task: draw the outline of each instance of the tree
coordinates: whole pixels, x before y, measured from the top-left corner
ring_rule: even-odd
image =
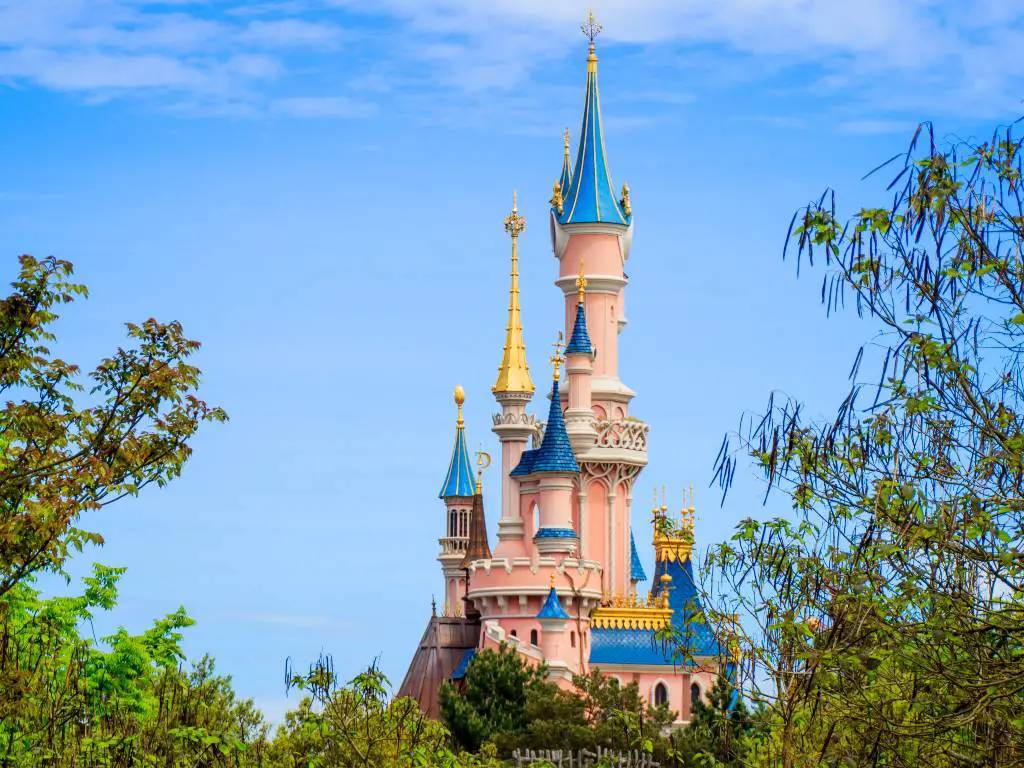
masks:
[[[449,681],[444,684],[440,692],[441,711],[443,719],[457,745],[467,751],[474,752],[497,735],[516,733],[524,729],[529,721],[526,709],[529,694],[544,685],[544,668],[531,666],[523,662],[518,653],[504,645],[497,650],[486,649],[480,652],[471,660],[466,669],[463,692],[459,693]]]
[[[746,764],[746,758],[758,728],[757,715],[752,715],[735,687],[723,676],[719,676],[707,697],[699,699],[692,708],[690,721],[684,729],[668,738],[669,744],[668,755],[676,764],[688,766],[701,765],[739,766]]]
[[[860,351],[853,366],[850,391],[830,422],[807,421],[797,400],[771,401],[766,413],[743,423],[721,454],[717,476],[727,491],[740,451],[752,456],[772,493],[783,493],[792,503],[794,520],[743,521],[732,540],[712,551],[709,564],[734,596],[727,608],[744,612],[743,646],[747,676],[757,695],[770,703],[776,730],[759,755],[763,763],[790,767],[802,763],[914,766],[1018,765],[1024,758],[1024,476],[1024,377],[1020,359],[1024,332],[1024,199],[1021,188],[1021,142],[1010,128],[997,130],[989,141],[936,146],[930,125],[918,130],[891,185],[896,191],[892,206],[863,208],[843,222],[830,192],[796,216],[792,232],[799,261],[824,263],[823,299],[830,313],[851,305],[883,330],[878,344]]]
[[[152,319],[127,326],[132,347],[120,348],[88,374],[88,390],[79,377],[79,367],[53,355],[47,345],[56,340],[51,329],[59,307],[87,294],[84,286],[70,282],[72,267],[70,262],[22,256],[12,293],[0,301],[0,394],[8,398],[0,413],[0,598],[31,573],[60,568],[72,550],[80,550],[86,543],[102,543],[100,535],[77,527],[79,516],[130,495],[153,483],[162,485],[179,474],[190,453],[189,442],[203,422],[226,420],[224,410],[208,406],[195,396],[201,371],[185,362],[200,346],[184,336],[179,323],[162,324]]]

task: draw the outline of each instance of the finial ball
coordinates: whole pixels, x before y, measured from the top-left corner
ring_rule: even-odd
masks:
[[[664,584],[668,584],[672,581],[672,577],[669,574],[665,573],[660,577],[660,581]]]
[[[460,385],[456,385],[454,389],[454,400],[457,406],[463,406],[465,399],[465,393],[463,387]]]

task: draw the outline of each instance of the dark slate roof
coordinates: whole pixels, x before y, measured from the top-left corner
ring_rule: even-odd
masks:
[[[589,354],[593,354],[593,350],[590,338],[587,329],[584,304],[582,301],[578,303],[574,326],[570,340],[565,350],[566,354],[578,353]]]
[[[630,531],[631,563],[631,580],[635,582],[642,582],[648,580],[639,557],[632,531]]]
[[[554,587],[552,586],[545,602],[537,616],[538,619],[561,619],[566,620],[571,618],[569,614],[563,608]]]
[[[514,476],[523,476],[542,472],[572,474],[579,473],[579,467],[575,459],[565,427],[558,390],[558,379],[553,382],[549,415],[542,443],[539,449],[524,452],[518,465],[510,474]]]

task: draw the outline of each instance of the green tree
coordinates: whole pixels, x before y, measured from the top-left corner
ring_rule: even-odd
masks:
[[[0,597],[32,573],[60,568],[72,551],[103,538],[76,526],[81,513],[108,505],[152,483],[161,485],[178,475],[190,453],[189,442],[203,422],[225,420],[225,413],[195,397],[201,371],[186,362],[200,344],[185,337],[179,323],[162,324],[152,319],[127,326],[131,346],[121,348],[94,368],[83,385],[77,366],[53,355],[48,345],[56,341],[52,328],[59,307],[87,294],[85,287],[70,281],[73,266],[65,261],[22,256],[12,293],[0,300],[0,393],[6,400],[0,412]]]
[[[544,686],[544,668],[531,666],[523,662],[518,653],[504,645],[497,650],[486,649],[477,654],[467,666],[462,693],[447,681],[441,688],[440,697],[442,717],[457,745],[467,751],[474,752],[497,735],[517,733],[523,730],[529,722],[526,708],[530,692]]]
[[[732,766],[744,765],[758,729],[758,713],[752,715],[743,698],[736,689],[724,676],[720,676],[707,696],[700,699],[693,705],[689,723],[680,731],[669,736],[666,757],[683,766],[711,765]]]
[[[1021,142],[1009,128],[996,131],[989,140],[936,145],[930,127],[921,126],[890,186],[896,190],[892,206],[863,208],[844,221],[837,213],[834,196],[828,193],[794,219],[793,242],[799,258],[825,267],[822,295],[830,312],[849,304],[883,329],[879,342],[856,356],[849,394],[828,422],[808,421],[796,400],[771,401],[766,413],[740,426],[735,447],[753,457],[772,493],[784,494],[793,504],[793,520],[745,521],[731,540],[711,552],[709,563],[726,586],[720,601],[744,614],[738,641],[743,646],[746,676],[756,696],[769,703],[776,728],[757,756],[768,765],[1010,766],[1024,762],[1024,429],[1021,353],[1024,336],[1024,196],[1021,189]],[[727,442],[717,475],[727,489],[739,457]]]

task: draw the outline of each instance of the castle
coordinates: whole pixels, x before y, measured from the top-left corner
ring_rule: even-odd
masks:
[[[616,195],[608,166],[602,132],[594,37],[600,29],[591,16],[583,30],[590,37],[582,127],[574,164],[570,162],[569,133],[565,134],[563,164],[550,201],[550,241],[560,269],[555,282],[564,295],[566,344],[556,343],[547,422],[539,422],[526,409],[535,393],[522,337],[517,242],[525,224],[515,205],[503,225],[511,240],[511,282],[506,339],[493,394],[500,408],[491,426],[501,446],[501,510],[493,552],[488,541],[479,472],[491,459],[479,453],[476,473],[466,445],[462,388],[455,388],[457,415],[455,444],[440,494],[447,512],[439,559],[444,579],[444,606],[439,616],[435,609],[398,694],[415,698],[426,713],[438,717],[438,688],[446,680],[460,680],[476,652],[506,644],[532,664],[545,663],[550,679],[569,687],[573,675],[596,669],[625,683],[637,682],[642,696],[653,705],[668,704],[680,723],[688,721],[692,705],[710,690],[722,664],[732,674],[723,644],[704,620],[692,574],[693,511],[692,502],[676,520],[655,499],[653,587],[642,597],[637,588],[647,580],[631,530],[635,482],[647,462],[648,425],[629,414],[634,392],[619,378],[618,340],[624,325],[625,263],[630,254],[634,220],[627,185]],[[661,640],[667,627],[679,629],[685,645],[682,655]]]

